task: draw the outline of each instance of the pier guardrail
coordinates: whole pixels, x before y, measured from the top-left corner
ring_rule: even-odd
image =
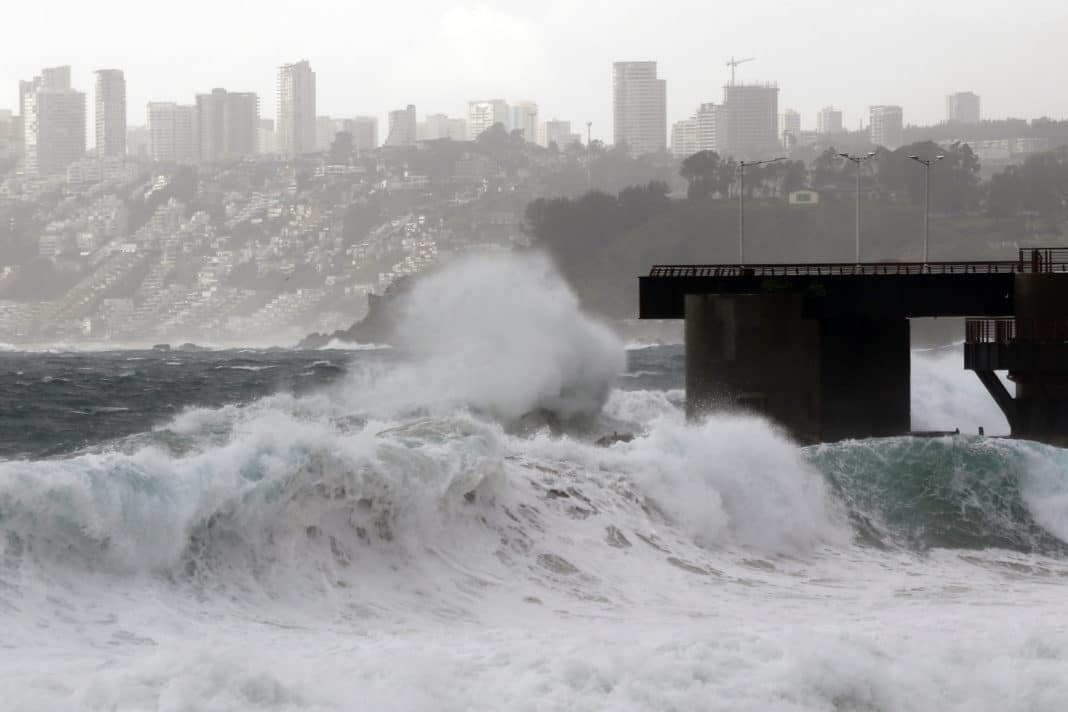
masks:
[[[651,268],[649,277],[753,277],[803,276],[916,275],[1039,273],[1068,273],[1068,248],[1021,248],[1017,260],[993,261],[893,262],[863,263],[841,263],[757,264],[656,265]]]

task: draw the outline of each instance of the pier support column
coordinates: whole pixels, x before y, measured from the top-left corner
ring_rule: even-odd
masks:
[[[1044,273],[1016,274],[1014,285],[1016,347],[1022,353],[1025,344],[1029,346],[1030,356],[1009,372],[1009,379],[1015,383],[1015,419],[1010,418],[1013,437],[1032,439],[1059,445],[1068,444],[1068,277],[1062,274]]]
[[[823,440],[830,441],[852,438],[882,437],[906,434],[910,431],[911,380],[910,333],[908,320],[901,317],[890,319],[842,318],[820,320],[822,431]]]
[[[801,443],[906,434],[910,429],[910,372],[909,327],[907,319],[806,319],[800,293],[727,295],[686,295],[685,306],[687,414],[692,418],[711,410],[736,410],[762,413],[785,428]]]
[[[742,410],[765,415],[787,429],[795,439],[807,443],[820,441],[820,373],[819,322],[802,317],[802,296],[795,294],[745,294],[741,295],[686,295],[685,301],[687,416],[694,417],[710,410]]]

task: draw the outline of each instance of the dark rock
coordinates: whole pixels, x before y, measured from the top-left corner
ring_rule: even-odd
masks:
[[[630,442],[634,439],[634,435],[631,433],[619,433],[614,431],[611,435],[607,434],[596,440],[595,445],[603,447],[607,447],[618,442]]]
[[[313,333],[301,340],[295,348],[308,350],[321,348],[336,340],[345,343],[378,344],[391,344],[394,340],[394,330],[399,314],[399,307],[403,297],[410,292],[414,281],[413,277],[401,277],[394,280],[382,295],[368,294],[368,311],[365,317],[347,329],[335,331],[331,334]]]

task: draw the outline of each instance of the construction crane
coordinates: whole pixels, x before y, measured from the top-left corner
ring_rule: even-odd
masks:
[[[735,70],[738,65],[748,62],[754,61],[756,59],[751,57],[737,60],[732,56],[730,60],[725,64],[731,68],[731,86],[735,85]]]

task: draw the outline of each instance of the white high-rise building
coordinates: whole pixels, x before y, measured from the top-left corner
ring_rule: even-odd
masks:
[[[666,148],[667,134],[666,103],[666,81],[657,77],[657,65],[655,61],[617,62],[613,64],[613,135],[615,145],[625,145],[631,155],[635,156],[659,152]]]
[[[972,92],[959,92],[947,96],[947,121],[952,122],[975,124],[981,121],[980,97]]]
[[[782,140],[778,134],[778,87],[773,83],[737,83],[724,86],[724,102],[726,137],[724,144],[725,152],[737,159],[764,159],[779,154]]]
[[[148,104],[147,112],[150,148],[152,159],[160,163],[194,163],[198,156],[197,125],[197,113],[195,105],[179,105],[172,102],[153,102]]]
[[[242,93],[228,92],[224,89],[216,88],[209,94],[196,95],[198,157],[201,162],[216,162],[254,155],[258,152],[259,136],[259,103],[257,94],[248,92]]]
[[[64,66],[46,69],[31,82],[20,83],[20,103],[22,107],[25,160],[24,165],[27,174],[33,176],[48,176],[65,175],[67,167],[84,156],[86,148],[86,98],[84,93],[73,90],[70,86],[70,67]]]
[[[779,115],[778,130],[778,134],[781,144],[784,148],[788,148],[796,143],[801,133],[801,119],[800,115],[797,111],[790,109],[786,109],[783,113]]]
[[[671,152],[677,158],[686,158],[698,152],[698,121],[696,116],[675,122],[672,126],[671,137]]]
[[[537,138],[538,114],[538,107],[536,103],[531,101],[520,101],[511,107],[511,126],[512,130],[521,130],[525,141],[532,143],[536,142]]]
[[[406,108],[389,112],[389,121],[388,134],[384,146],[412,146],[417,142],[417,127],[418,123],[415,105],[409,104]]]
[[[277,140],[279,152],[285,155],[294,156],[315,152],[317,143],[316,86],[316,76],[307,59],[293,64],[286,64],[279,68],[278,81]]]
[[[15,139],[14,133],[17,123],[12,111],[0,109],[0,158],[5,158],[16,155],[16,144],[18,143]]]
[[[903,141],[903,109],[899,106],[887,105],[870,106],[870,139],[873,144],[884,147],[890,150],[894,150],[900,147]]]
[[[147,126],[128,126],[126,132],[126,155],[136,159],[149,159],[151,156],[151,147],[150,134]]]
[[[842,112],[831,105],[820,110],[817,116],[817,133],[824,135],[842,133],[843,127]]]
[[[539,125],[539,136],[538,141],[541,146],[548,147],[553,143],[561,150],[565,149],[571,142],[572,133],[570,121],[556,119],[554,118]]]
[[[683,158],[701,151],[710,151],[721,152],[720,141],[723,133],[721,127],[724,117],[723,106],[712,103],[703,103],[698,108],[694,115],[687,119],[674,123],[672,130],[672,153],[677,157]]]
[[[507,130],[511,129],[509,105],[503,100],[499,99],[472,101],[468,103],[468,112],[467,127],[469,140],[475,140],[486,130],[499,123]]]
[[[338,124],[332,117],[326,116],[318,116],[316,119],[316,149],[321,152],[329,150],[338,132]]]
[[[422,125],[425,126],[423,139],[427,140],[437,140],[449,138],[453,138],[450,134],[450,123],[452,120],[446,114],[438,113],[439,114],[428,115]]]
[[[123,71],[115,69],[102,69],[96,71],[95,102],[95,135],[96,153],[98,157],[109,156],[124,156],[126,152],[126,125],[127,121],[126,84]]]
[[[725,131],[723,125],[725,121],[725,113],[722,105],[717,105],[713,103],[704,103],[699,106],[694,118],[697,120],[697,145],[698,151],[714,151],[720,154],[724,152],[723,142],[725,138]]]
[[[257,132],[257,147],[260,155],[272,155],[277,153],[277,141],[274,120],[268,119],[260,119]]]

